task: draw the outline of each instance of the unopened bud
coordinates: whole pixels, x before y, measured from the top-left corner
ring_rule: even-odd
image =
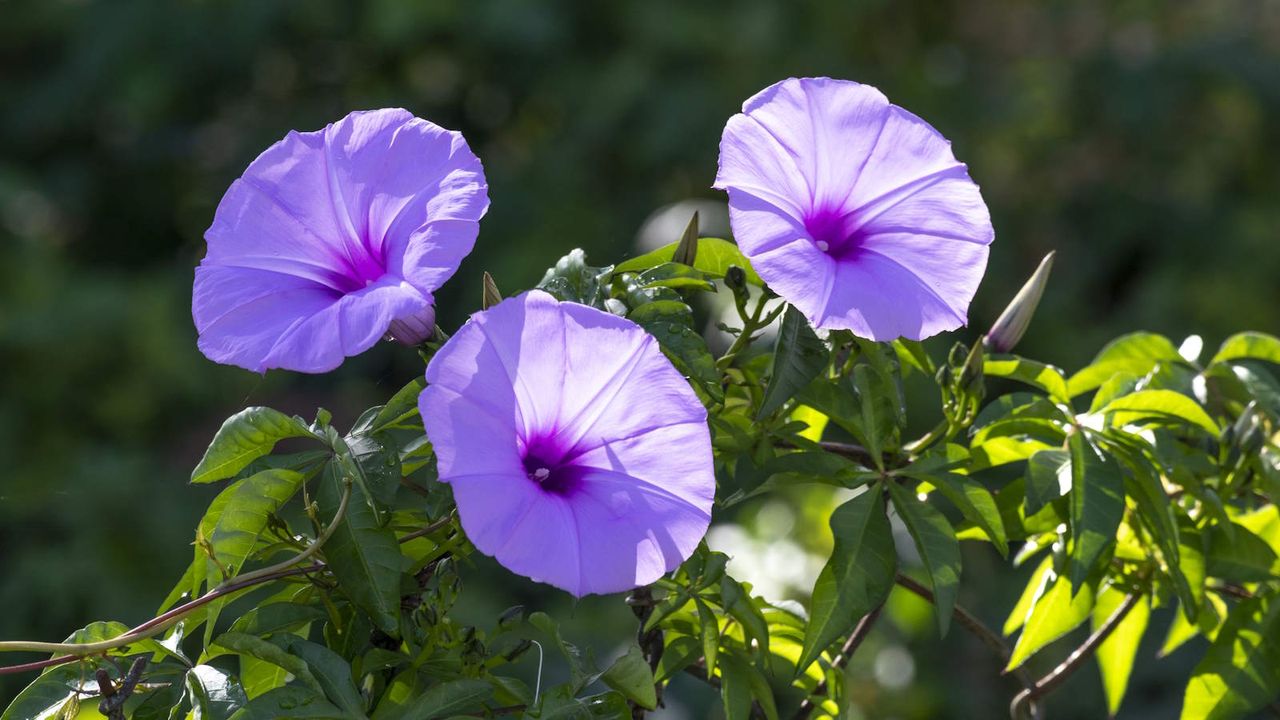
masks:
[[[995,353],[1003,353],[1010,352],[1022,338],[1028,327],[1042,296],[1049,277],[1055,252],[1050,252],[1044,258],[1036,270],[999,317],[985,337],[983,342],[989,350]]]
[[[482,309],[487,309],[500,303],[503,298],[493,278],[489,272],[485,271],[483,275],[482,283],[483,287],[482,298]]]
[[[698,247],[699,229],[699,213],[695,211],[681,238],[671,261],[689,266],[694,266]]]
[[[744,269],[736,265],[730,265],[725,274],[724,280],[726,285],[735,292],[746,290],[746,274]]]
[[[411,315],[393,320],[388,329],[389,336],[398,342],[411,347],[419,345],[431,338],[434,332],[436,314],[433,306],[429,306]]]

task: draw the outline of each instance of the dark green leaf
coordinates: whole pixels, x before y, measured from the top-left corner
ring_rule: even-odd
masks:
[[[185,677],[188,698],[192,705],[191,720],[227,720],[247,703],[247,697],[235,678],[219,669],[206,665],[199,665],[189,670]]]
[[[980,528],[1003,556],[1007,556],[1008,550],[1006,533],[994,497],[981,483],[969,477],[955,473],[940,472],[916,474],[909,468],[904,472],[909,476],[932,485],[953,504],[960,510],[967,520]]]
[[[764,653],[769,653],[769,636],[767,624],[760,609],[755,605],[745,589],[740,583],[727,575],[721,579],[720,589],[723,606],[728,614],[740,623],[748,636],[755,639]]]
[[[419,376],[399,390],[385,405],[381,407],[371,423],[370,432],[376,433],[385,429],[403,424],[418,415],[418,400],[422,390],[426,387],[425,377]]]
[[[77,707],[80,695],[76,691],[86,674],[86,670],[75,663],[53,668],[40,675],[18,694],[0,717],[0,720],[30,720],[34,718],[59,718],[58,711],[64,707]],[[96,691],[96,683],[89,681],[88,687]]]
[[[340,587],[384,632],[397,636],[399,628],[399,588],[402,558],[395,534],[390,528],[380,527],[360,488],[353,485],[346,514],[323,549],[324,556]],[[334,517],[344,489],[340,473],[335,463],[330,463],[323,475],[317,498],[323,517]]]
[[[714,291],[715,286],[705,279],[702,272],[692,267],[674,262],[662,264],[644,271],[638,275],[635,281],[640,287],[647,288],[665,287],[680,290]]]
[[[229,630],[264,637],[281,632],[291,632],[305,626],[309,623],[325,619],[327,614],[319,607],[301,604],[297,602],[274,602],[253,608],[235,620]]]
[[[1040,450],[1028,459],[1026,472],[1025,511],[1028,516],[1034,515],[1047,505],[1070,491],[1072,482],[1070,455],[1065,450]]]
[[[651,711],[657,707],[657,698],[653,673],[638,646],[632,644],[625,654],[618,658],[611,667],[602,674],[601,680],[611,688],[621,693],[630,700]]]
[[[788,305],[784,313],[773,355],[772,372],[756,419],[760,420],[770,415],[803,389],[821,373],[826,366],[829,354],[826,346],[812,329],[804,315],[793,306]]]
[[[350,665],[341,657],[327,647],[293,636],[286,636],[288,641],[288,650],[302,660],[311,670],[321,689],[329,700],[349,715],[360,717],[364,715],[364,701],[354,682]]]
[[[920,500],[910,491],[898,484],[890,482],[886,485],[893,500],[893,504],[911,535],[930,579],[934,595],[934,606],[940,634],[946,636],[959,586],[961,563],[959,545],[953,528],[944,516],[926,502]]]
[[[884,602],[894,584],[897,562],[890,523],[886,515],[884,498],[878,487],[873,487],[838,507],[832,514],[830,523],[834,538],[834,547],[830,559],[820,573],[814,588],[809,622],[806,628],[803,647],[797,666],[797,672],[802,672],[837,638],[851,631],[859,620]]]
[[[294,418],[267,407],[250,407],[227,419],[218,431],[201,461],[192,473],[191,483],[207,483],[232,477],[254,460],[269,453],[278,441],[294,437],[314,437],[306,425]]]
[[[1074,591],[1079,589],[1105,550],[1113,545],[1124,511],[1124,478],[1116,461],[1098,450],[1082,432],[1077,432],[1068,439],[1071,456],[1072,490],[1070,498],[1070,523],[1072,535],[1071,560],[1071,582]]]
[[[232,653],[248,656],[277,666],[286,670],[298,680],[318,693],[324,693],[324,688],[310,670],[306,662],[298,657],[287,652],[280,646],[256,636],[230,631],[218,637],[214,644],[214,648],[219,648]]]
[[[719,371],[703,337],[692,329],[686,316],[688,308],[681,303],[671,302],[655,309],[648,307],[659,303],[644,304],[630,313],[629,317],[652,335],[658,342],[663,351],[682,373],[689,377],[698,388],[717,401],[723,400],[724,394]]]
[[[1242,525],[1233,522],[1231,532],[1218,524],[1212,525],[1209,536],[1209,551],[1207,559],[1207,575],[1233,582],[1260,582],[1280,577],[1280,560],[1267,542]]]
[[[703,655],[705,662],[706,670],[709,675],[714,673],[716,666],[720,641],[720,631],[719,620],[712,608],[700,598],[695,598],[695,603],[699,619],[700,632],[703,648]]]
[[[308,688],[296,686],[283,686],[269,691],[249,701],[247,705],[233,716],[231,720],[274,720],[287,718],[305,720],[355,720],[363,716],[353,716],[344,712],[327,701],[322,694]]]
[[[475,679],[458,679],[434,685],[405,704],[399,712],[394,714],[374,714],[378,720],[394,718],[406,720],[432,720],[449,717],[481,709],[485,700],[493,696],[493,686],[486,681]],[[382,711],[381,704],[378,711]]]

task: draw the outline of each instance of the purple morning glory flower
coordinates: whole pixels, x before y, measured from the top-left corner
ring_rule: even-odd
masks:
[[[630,321],[584,305],[560,302],[537,289],[509,299],[475,316],[447,342],[429,364],[419,408],[438,460],[439,478],[452,486],[462,525],[475,546],[515,572],[579,596],[623,591],[652,582],[687,559],[707,530],[715,487],[712,455],[705,408],[650,335]]]
[[[728,192],[731,224],[736,240],[761,277],[819,328],[846,329],[872,340],[920,339],[965,325],[968,307],[984,272],[993,235],[989,213],[965,165],[955,159],[949,142],[925,121],[894,105],[872,86],[825,78],[790,79],[770,86],[745,102],[743,112],[730,118],[722,138],[716,187]]]
[[[196,271],[192,310],[202,352],[212,360],[261,372],[274,367],[313,373],[333,370],[347,357],[365,351],[386,334],[410,345],[423,341],[434,330],[433,292],[455,272],[461,259],[471,251],[489,200],[481,164],[458,132],[448,131],[398,108],[353,113],[317,132],[293,132],[263,152],[227,190],[205,235],[209,251]]]

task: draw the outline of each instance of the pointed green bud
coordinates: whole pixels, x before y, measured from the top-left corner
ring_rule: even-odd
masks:
[[[1028,328],[1046,286],[1052,266],[1054,254],[1051,250],[1043,259],[1036,270],[1006,308],[984,338],[984,343],[990,352],[999,353],[1010,352],[1022,338]]]
[[[673,255],[672,261],[678,263],[693,267],[696,259],[699,235],[699,215],[696,210],[692,216]]]
[[[487,309],[500,303],[503,298],[493,278],[489,272],[485,271],[483,274],[482,309]]]

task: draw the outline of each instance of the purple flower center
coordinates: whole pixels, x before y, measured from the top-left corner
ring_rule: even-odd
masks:
[[[553,439],[538,439],[527,444],[522,453],[522,460],[525,471],[530,480],[538,484],[544,492],[563,496],[571,494],[577,487],[584,473],[584,468],[574,464],[575,455],[570,454],[570,449],[561,449]]]
[[[865,235],[855,224],[853,213],[845,212],[838,208],[819,207],[809,212],[804,221],[804,226],[815,246],[821,251],[837,259],[848,258],[856,254]]]
[[[337,289],[345,294],[357,291],[381,279],[386,273],[386,260],[380,244],[376,244],[369,239],[362,236],[358,239],[344,242],[342,249],[336,253],[336,258],[344,270],[336,280]]]

